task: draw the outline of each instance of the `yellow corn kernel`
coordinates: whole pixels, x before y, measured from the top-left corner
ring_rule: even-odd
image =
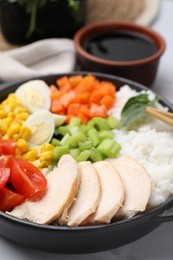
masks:
[[[2,120],[0,122],[0,132],[3,136],[4,135],[7,133],[8,129],[8,125]]]
[[[15,117],[14,111],[13,113],[12,111],[8,113],[8,117],[10,117],[14,119]]]
[[[14,110],[15,115],[16,114],[24,112],[26,112],[26,109],[22,106],[17,106]]]
[[[20,137],[21,136],[17,133],[12,136],[11,137],[12,140],[14,141],[18,141]]]
[[[38,147],[31,147],[33,148],[29,147],[29,151],[35,151],[33,152],[37,154],[37,159],[40,155],[40,148]]]
[[[6,134],[4,134],[3,137],[4,140],[8,140],[9,138],[10,137]],[[2,134],[0,130],[0,136]]]
[[[20,132],[21,126],[20,124],[13,124],[13,126],[12,124],[10,128],[7,132],[7,133],[9,136],[10,137],[14,135],[15,134]]]
[[[39,159],[32,161],[32,164],[36,167],[40,169],[43,168],[43,163],[41,163]]]
[[[11,110],[8,104],[6,105],[4,105],[4,110],[8,115],[11,111]]]
[[[41,161],[41,167],[38,169],[42,170],[41,169],[49,167],[50,163],[51,162],[47,162],[43,161],[42,163]]]
[[[28,149],[31,150],[35,150],[35,152],[36,152],[38,157],[40,157],[41,152],[41,148],[39,147],[35,147],[33,148]]]
[[[22,127],[23,123],[23,120],[19,118],[15,117],[13,121],[14,124],[20,124]]]
[[[52,151],[46,151],[42,153],[40,157],[40,161],[42,162],[46,161],[44,162],[49,162],[50,163],[51,162],[53,158],[53,154]]]
[[[4,110],[2,109],[0,109],[0,118],[5,118],[6,116],[6,114]]]
[[[7,100],[14,100],[14,101],[18,100],[17,96],[13,93],[10,93],[7,98]]]
[[[11,111],[12,111],[16,108],[17,104],[15,101],[11,101],[8,103],[8,107],[9,106]]]
[[[29,148],[27,143],[24,139],[20,138],[19,140],[18,138],[17,144],[16,142],[17,147],[22,154],[28,152]]]
[[[6,125],[7,123],[7,125],[9,128],[12,123],[13,122],[13,118],[9,116],[3,119],[3,120]]]
[[[27,119],[29,114],[26,112],[20,112],[22,113],[18,113],[16,116],[16,118],[23,120],[26,120]]]
[[[49,151],[53,151],[54,147],[52,144],[46,143],[44,144],[43,144],[41,148],[41,152]]]
[[[35,161],[37,158],[37,154],[35,150],[31,150],[27,152],[22,155],[22,159],[29,161]]]
[[[30,128],[29,128],[26,126],[22,126],[20,130],[20,134],[21,138],[27,139],[28,138],[31,136],[31,132]]]

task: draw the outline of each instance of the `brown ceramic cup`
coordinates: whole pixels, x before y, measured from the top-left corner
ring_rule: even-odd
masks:
[[[99,22],[87,25],[80,29],[74,36],[74,41],[77,53],[79,63],[81,70],[89,71],[106,73],[122,77],[127,78],[140,83],[147,86],[151,86],[156,76],[157,71],[160,59],[165,50],[165,42],[161,35],[156,32],[148,27],[135,24],[136,23],[117,21],[105,21],[103,22]],[[98,35],[111,32],[110,33],[123,30],[127,32],[132,32],[139,33],[144,36],[149,38],[155,43],[156,49],[155,53],[145,58],[140,59],[131,61],[120,61],[104,59],[93,55],[86,51],[84,47],[84,43],[89,39]]]

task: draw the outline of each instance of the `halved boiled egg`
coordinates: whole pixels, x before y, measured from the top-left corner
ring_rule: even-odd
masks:
[[[27,108],[30,113],[34,113],[39,110],[45,109],[46,110],[50,110],[51,103],[50,96],[50,90],[48,85],[42,80],[31,80],[19,86],[15,92],[16,96],[20,98],[23,105]]]
[[[55,127],[55,121],[52,115],[52,113],[46,110],[42,110],[35,112],[36,113],[30,115],[26,121],[24,122],[24,126],[26,126],[31,130],[31,134],[27,140],[28,144],[32,147],[36,147],[40,146],[45,143],[49,143],[53,135]]]

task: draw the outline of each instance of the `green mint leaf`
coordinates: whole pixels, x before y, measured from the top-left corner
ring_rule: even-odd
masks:
[[[149,100],[149,98],[148,94],[142,94],[138,95],[129,99],[124,106],[121,113],[121,126],[123,127],[127,127],[132,124],[135,123],[140,120],[144,120],[146,117],[147,116],[145,111],[147,106],[154,106],[157,99],[157,98],[154,100],[153,101]]]

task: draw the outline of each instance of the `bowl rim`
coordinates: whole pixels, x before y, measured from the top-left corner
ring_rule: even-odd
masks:
[[[127,67],[138,66],[142,65],[147,64],[156,60],[163,54],[166,48],[166,43],[162,36],[159,33],[148,27],[131,22],[120,21],[106,20],[108,21],[98,22],[92,23],[85,26],[80,29],[75,33],[73,38],[76,49],[79,55],[88,60],[97,63],[101,65],[106,65],[112,67]],[[110,31],[115,29],[117,28],[118,30],[122,30],[126,31],[128,30],[132,32],[136,32],[144,35],[147,36],[155,42],[158,48],[158,49],[154,54],[150,56],[145,58],[132,61],[114,61],[106,59],[100,58],[91,54],[88,53],[82,46],[82,41],[86,40],[88,36],[92,35],[93,31],[97,31],[98,33],[105,32],[105,30],[109,30]]]

